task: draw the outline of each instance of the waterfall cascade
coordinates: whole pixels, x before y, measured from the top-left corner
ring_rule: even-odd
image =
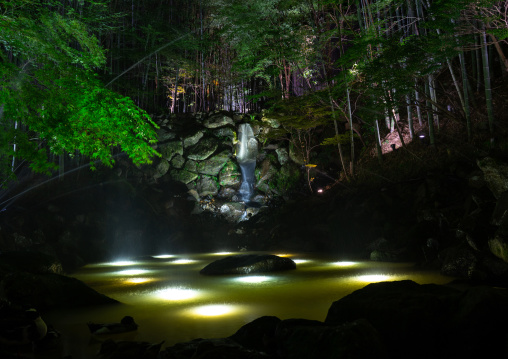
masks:
[[[240,124],[239,129],[239,141],[237,144],[237,158],[242,174],[242,181],[239,193],[242,201],[245,202],[249,202],[254,190],[255,178],[254,174],[258,149],[258,142],[255,137],[250,124]]]

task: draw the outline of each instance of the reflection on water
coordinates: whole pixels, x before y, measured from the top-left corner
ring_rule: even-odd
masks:
[[[303,318],[323,321],[332,302],[372,282],[411,279],[418,283],[447,283],[452,279],[433,272],[416,270],[411,263],[348,262],[314,254],[283,254],[297,262],[297,270],[255,275],[201,276],[198,271],[209,263],[231,253],[216,254],[178,255],[165,254],[126,261],[88,265],[73,275],[98,291],[117,300],[123,304],[94,307],[70,311],[63,310],[45,314],[46,321],[62,332],[63,346],[62,356],[71,354],[74,359],[95,357],[101,341],[109,337],[95,338],[88,333],[86,322],[117,322],[125,315],[133,316],[139,326],[138,331],[110,337],[115,339],[155,342],[165,341],[165,346],[197,338],[225,337],[231,335],[243,325],[263,315],[273,315],[282,319]]]

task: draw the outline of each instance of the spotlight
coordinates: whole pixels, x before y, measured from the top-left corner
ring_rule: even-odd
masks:
[[[385,281],[391,278],[390,277],[389,275],[378,274],[375,274],[371,275],[362,275],[355,277],[360,281],[361,281],[369,283]]]
[[[167,254],[162,254],[160,255],[152,256],[152,258],[160,259],[173,258],[174,256],[175,255]]]
[[[230,314],[234,311],[234,307],[230,305],[222,304],[216,304],[212,305],[206,305],[194,308],[192,311],[194,314],[206,317],[211,317],[220,316],[228,314]]]
[[[180,301],[185,300],[192,299],[198,296],[199,291],[191,289],[173,287],[157,290],[154,294],[157,297],[165,300],[176,301]]]
[[[173,264],[189,264],[198,262],[199,261],[195,260],[183,258],[184,259],[178,259],[169,263]]]
[[[273,279],[273,277],[267,276],[248,276],[244,277],[241,277],[234,279],[236,282],[247,283],[260,283],[269,281]]]
[[[127,269],[129,270],[124,270],[116,272],[116,274],[123,275],[137,275],[144,274],[149,272],[148,270],[138,269]]]
[[[357,262],[347,261],[340,261],[332,263],[332,265],[342,267],[349,267],[354,266],[358,264]]]

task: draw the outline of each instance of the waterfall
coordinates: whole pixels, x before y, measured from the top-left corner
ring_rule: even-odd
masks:
[[[241,124],[239,127],[239,141],[237,144],[237,158],[242,174],[242,181],[239,193],[242,201],[245,202],[249,202],[254,190],[255,178],[255,174],[254,174],[256,163],[256,159],[258,148],[258,144],[250,124]]]

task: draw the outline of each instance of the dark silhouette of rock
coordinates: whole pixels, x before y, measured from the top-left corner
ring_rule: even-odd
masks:
[[[159,358],[159,353],[164,342],[165,341],[155,344],[144,342],[116,341],[109,339],[101,343],[101,347],[97,356],[100,359],[154,359]]]
[[[282,320],[274,316],[263,316],[243,326],[233,335],[229,338],[246,348],[267,353],[273,353],[276,351],[275,338],[275,334],[277,326]]]
[[[101,335],[106,334],[114,334],[123,333],[131,331],[137,330],[138,326],[134,320],[131,316],[126,316],[118,323],[98,323],[88,322],[87,325],[91,334]]]
[[[505,290],[479,286],[462,291],[450,287],[431,284],[419,285],[411,281],[407,280],[396,282],[386,282],[371,284],[333,303],[325,320],[326,325],[337,325],[349,323],[362,318],[367,320],[379,332],[391,358],[466,358],[489,357],[506,358],[508,354],[505,339],[508,334],[508,329],[504,324],[508,318],[508,294]]]
[[[0,282],[0,298],[7,301],[21,306],[34,307],[40,310],[47,309],[68,307],[66,308],[104,304],[117,303],[117,301],[95,291],[77,279],[56,274],[35,274],[24,272],[12,272],[4,277]]]
[[[212,262],[200,271],[201,274],[209,275],[232,274],[245,274],[267,272],[296,269],[296,264],[291,259],[274,255],[266,255],[246,254],[244,255],[237,255],[231,256]]]

